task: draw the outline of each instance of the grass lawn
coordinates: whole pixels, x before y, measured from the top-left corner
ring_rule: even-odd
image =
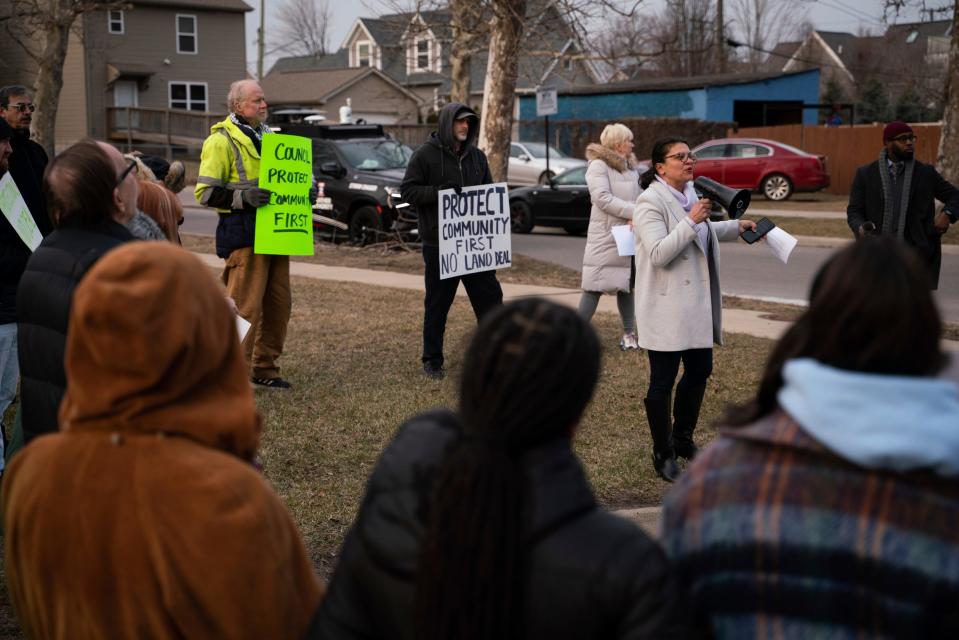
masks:
[[[840,195],[823,192],[807,193],[795,193],[787,200],[778,202],[769,200],[755,191],[751,196],[750,210],[766,210],[770,209],[787,210],[828,211],[845,211],[848,200],[848,195]]]
[[[458,299],[451,310],[446,340],[447,364],[450,374],[444,381],[428,381],[420,372],[422,294],[371,286],[293,278],[294,306],[282,365],[284,374],[295,385],[292,391],[258,390],[255,397],[266,422],[260,451],[266,475],[286,503],[301,531],[319,575],[329,577],[340,543],[355,514],[371,467],[399,425],[414,414],[435,405],[454,406],[465,346],[476,324],[467,300]],[[641,404],[649,374],[645,354],[618,351],[619,327],[616,315],[600,313],[594,320],[605,350],[602,378],[581,427],[576,447],[601,502],[609,507],[659,504],[667,485],[655,477],[650,460],[651,442]],[[760,365],[772,343],[762,339],[730,334],[727,346],[715,350],[715,372],[705,399],[698,440],[703,444],[714,435],[708,425],[718,418],[727,401],[744,401],[756,386]],[[0,596],[0,637],[20,637],[5,591]]]
[[[793,235],[838,238],[852,240],[852,234],[845,220],[840,219],[803,218],[779,217],[773,215],[766,216],[776,224]],[[959,229],[952,227],[942,237],[943,244],[952,245],[959,245]],[[757,220],[758,216],[746,216]]]
[[[291,392],[257,391],[258,404],[267,421],[261,454],[267,475],[293,513],[320,574],[328,575],[340,542],[356,511],[370,468],[398,425],[413,414],[436,405],[454,406],[465,345],[476,323],[466,300],[458,300],[451,312],[446,343],[448,379],[438,382],[426,380],[419,370],[421,293],[295,278],[293,315],[282,365],[294,388]],[[610,507],[658,504],[667,485],[655,477],[650,460],[651,444],[642,406],[649,371],[645,355],[618,351],[619,325],[615,314],[598,314],[595,323],[605,347],[603,377],[585,418],[576,444],[600,501]],[[770,341],[731,334],[727,346],[715,351],[715,373],[704,404],[702,425],[714,422],[728,401],[744,401],[753,391]],[[700,442],[712,439],[711,428],[702,428]]]

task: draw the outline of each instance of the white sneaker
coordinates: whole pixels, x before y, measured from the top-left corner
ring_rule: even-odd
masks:
[[[639,348],[637,337],[634,332],[628,332],[623,335],[620,342],[620,350],[625,351],[632,349],[634,350]]]

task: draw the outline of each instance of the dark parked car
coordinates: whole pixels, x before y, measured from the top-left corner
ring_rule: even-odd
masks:
[[[510,190],[509,200],[513,231],[517,233],[529,233],[535,225],[563,227],[568,233],[579,235],[586,231],[589,221],[591,206],[590,197],[585,178],[586,166],[581,166],[569,170],[557,176],[547,185],[526,187]]]
[[[383,231],[394,231],[409,238],[416,233],[416,213],[412,206],[402,200],[398,189],[413,149],[388,136],[381,125],[323,124],[291,124],[279,127],[279,132],[313,138],[313,169],[319,193],[314,211],[348,225],[348,237],[353,243],[364,244],[376,241]],[[314,230],[320,234],[336,236],[345,233],[320,222],[314,222]]]
[[[698,159],[695,169],[695,175],[708,177],[730,187],[760,191],[767,199],[775,201],[787,200],[794,192],[818,191],[829,186],[830,178],[826,170],[826,157],[811,154],[786,144],[764,139],[728,138],[707,141],[692,150]]]

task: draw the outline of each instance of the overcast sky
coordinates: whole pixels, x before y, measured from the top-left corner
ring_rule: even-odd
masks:
[[[868,28],[875,33],[880,33],[886,29],[882,21],[883,0],[788,0],[800,7],[805,7],[810,20],[817,29],[856,33],[860,27]],[[402,0],[328,0],[333,11],[330,45],[335,50],[340,47],[349,29],[358,17],[374,17],[380,14],[396,12],[395,7],[411,4]],[[256,61],[256,33],[259,23],[260,0],[244,0],[255,9],[247,14],[246,29],[248,44],[247,50],[248,68],[255,73]],[[266,17],[267,43],[269,43],[270,21],[276,10],[285,0],[264,0],[266,4]],[[659,11],[665,4],[665,0],[645,0],[643,11]],[[903,13],[896,21],[905,22],[919,20],[918,14],[914,9]],[[268,56],[265,66],[266,72],[278,56]],[[726,0],[727,13],[732,2]],[[936,19],[942,19],[947,16],[939,14]]]

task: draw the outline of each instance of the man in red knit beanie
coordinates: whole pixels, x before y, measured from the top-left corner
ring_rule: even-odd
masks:
[[[912,128],[904,122],[894,120],[883,128],[883,146],[876,161],[858,168],[852,185],[847,211],[847,222],[857,238],[875,234],[893,235],[915,249],[922,259],[928,273],[930,289],[937,289],[941,262],[941,237],[959,218],[959,190],[941,176],[933,166],[922,163],[914,159],[916,136]],[[935,200],[944,203],[945,208],[936,214]]]

